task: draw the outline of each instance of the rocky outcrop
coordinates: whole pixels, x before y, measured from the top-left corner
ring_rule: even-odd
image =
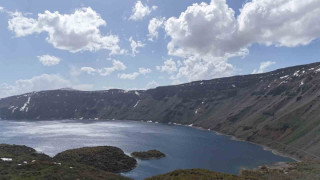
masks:
[[[116,147],[106,146],[101,146],[97,147],[87,147],[76,149],[69,150],[59,153],[53,158],[58,161],[72,163],[77,163],[86,165],[91,166],[104,171],[116,173],[129,171],[135,168],[137,164],[137,162],[135,159],[128,156],[120,149]]]
[[[95,164],[103,163],[104,166],[112,167],[118,169],[123,169],[123,165],[115,164],[113,160],[107,161],[104,159],[96,159],[96,161],[92,162],[94,164],[81,163],[86,162],[84,158],[80,163],[73,161],[59,161],[58,158],[52,158],[44,154],[40,154],[30,147],[24,146],[1,144],[0,147],[0,180],[20,179],[45,180],[68,179],[77,179],[100,180],[129,180],[131,179],[123,176],[99,169],[94,167]],[[110,153],[114,153],[114,156],[118,156],[120,149],[110,148]],[[86,156],[87,159],[98,156],[87,153]],[[95,148],[100,149],[100,146]],[[130,167],[130,164],[126,165]],[[100,156],[104,156],[103,154]],[[123,161],[124,163],[127,161]]]
[[[138,159],[147,160],[154,159],[158,159],[166,157],[167,156],[163,153],[157,150],[148,150],[150,151],[135,152],[131,153],[131,156]]]

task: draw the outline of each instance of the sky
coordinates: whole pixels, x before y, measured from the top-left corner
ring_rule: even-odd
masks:
[[[71,88],[81,90],[132,89],[147,89],[156,87],[244,74],[262,73],[284,67],[317,62],[320,56],[320,23],[318,15],[320,14],[320,0],[203,0],[94,0],[0,0],[0,98],[35,91],[65,88]]]

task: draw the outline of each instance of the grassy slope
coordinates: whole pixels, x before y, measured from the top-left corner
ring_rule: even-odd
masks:
[[[242,170],[241,175],[237,176],[228,174],[212,172],[212,171],[201,169],[177,170],[164,174],[144,179],[147,180],[206,180],[315,180],[320,179],[320,162],[312,161],[303,162],[283,164],[277,167],[261,167],[257,169],[253,170]]]
[[[163,175],[154,176],[154,177],[147,178],[144,180],[196,180],[194,179],[199,180],[245,180],[245,179],[238,176],[228,174],[212,172],[212,171],[201,169],[190,169],[188,170],[176,170]]]

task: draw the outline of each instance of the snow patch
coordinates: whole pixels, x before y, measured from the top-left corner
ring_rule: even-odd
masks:
[[[26,103],[20,108],[20,111],[25,111],[25,109],[27,113],[28,110],[27,106],[29,105],[31,98],[32,97],[28,97],[28,99]]]
[[[10,162],[14,159],[10,158],[0,158],[1,160],[6,162]]]
[[[285,76],[280,77],[280,79],[284,79],[289,77],[289,75],[285,75]]]
[[[135,91],[135,94],[138,96],[140,96],[140,93],[137,91]]]
[[[137,102],[133,107],[133,108],[137,107],[140,101],[139,99]]]
[[[300,86],[303,86],[304,85],[304,81],[301,81]]]

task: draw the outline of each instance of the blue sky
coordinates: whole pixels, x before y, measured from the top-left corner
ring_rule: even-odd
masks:
[[[53,1],[41,0],[0,0],[0,97],[8,96],[26,92],[68,87],[85,90],[99,90],[112,88],[131,89],[143,89],[152,88],[156,86],[182,83],[195,80],[210,79],[241,74],[259,73],[289,66],[317,62],[320,54],[319,47],[320,25],[316,16],[320,8],[319,0],[304,2],[293,0],[284,1],[276,0],[245,1],[241,0],[173,0],[144,0],[140,1],[132,0],[72,0],[68,1],[62,0]],[[148,28],[153,17],[160,21],[160,25],[151,32]],[[63,29],[59,29],[57,21],[72,24]],[[108,47],[109,40],[103,38],[112,39],[112,47]],[[158,33],[150,41],[151,33]],[[257,11],[262,8],[265,12]],[[93,22],[88,26],[87,21]],[[135,44],[137,48],[133,54]],[[169,48],[168,44],[174,45]],[[117,52],[111,53],[112,49]],[[82,34],[76,31],[81,30]]]

